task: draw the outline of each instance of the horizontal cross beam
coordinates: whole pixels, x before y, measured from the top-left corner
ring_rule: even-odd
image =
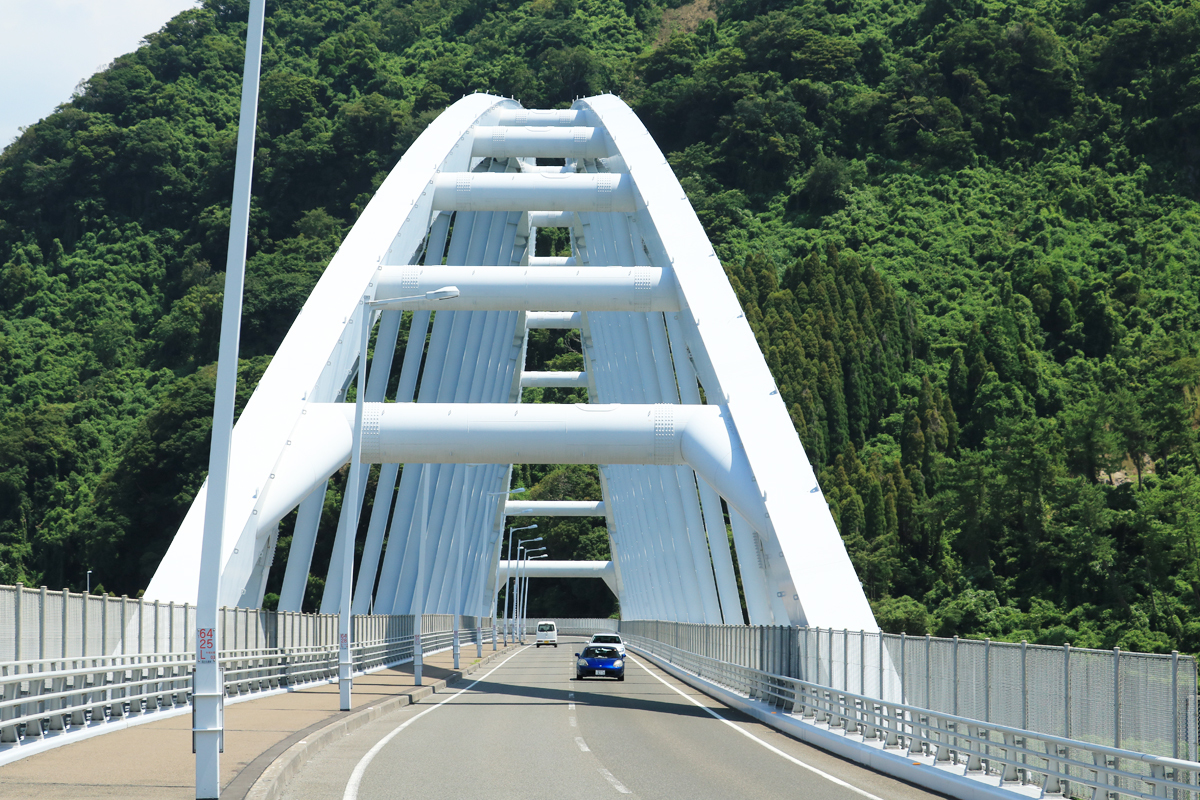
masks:
[[[531,127],[509,126],[475,126],[472,153],[472,157],[530,157],[553,158],[601,158],[614,155],[611,141],[603,128],[585,127]]]
[[[458,287],[459,296],[438,300],[429,299],[405,300],[394,307],[407,310],[590,311],[676,311],[680,309],[678,294],[672,270],[652,267],[541,267],[432,266],[382,266],[376,276],[376,308],[388,309],[387,299],[420,295],[448,286]]]
[[[521,373],[521,388],[588,388],[587,372],[563,371],[530,371]]]
[[[572,516],[604,516],[606,512],[604,501],[527,501],[509,500],[505,505],[504,512],[505,516],[545,516],[549,517]]]
[[[558,211],[633,212],[637,210],[633,181],[627,173],[438,173],[433,179],[433,209],[449,211]]]
[[[497,463],[688,465],[744,517],[764,525],[767,508],[727,410],[717,405],[413,403],[364,403],[362,463]],[[287,448],[264,488],[257,514],[260,528],[276,522],[349,460],[356,405],[349,403],[309,403],[288,438]]]
[[[531,330],[538,329],[580,329],[582,325],[582,314],[577,311],[574,312],[531,312],[526,315],[526,327]]]

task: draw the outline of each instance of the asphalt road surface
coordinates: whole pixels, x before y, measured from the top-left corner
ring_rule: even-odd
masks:
[[[574,680],[574,656],[583,641],[564,637],[557,648],[522,648],[473,683],[465,682],[359,729],[314,757],[287,787],[287,800],[375,800],[379,798],[555,798],[663,798],[697,800],[740,798],[802,798],[806,800],[911,800],[940,797],[817,750],[748,718],[668,676],[631,652],[624,682],[600,679]]]

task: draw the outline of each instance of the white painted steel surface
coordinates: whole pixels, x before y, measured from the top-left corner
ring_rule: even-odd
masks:
[[[552,372],[522,372],[521,377],[521,388],[588,388],[588,375],[584,372],[558,371]]]
[[[516,156],[554,158],[598,158],[613,155],[611,143],[603,129],[586,127],[557,127],[479,126],[475,130],[471,155],[501,157]]]
[[[506,99],[475,94],[453,105],[415,142],[373,198],[325,272],[262,380],[234,431],[228,539],[223,549],[222,603],[258,606],[271,566],[280,520],[300,505],[280,607],[298,608],[316,540],[321,499],[350,454],[354,425],[343,404],[363,333],[378,330],[367,382],[362,461],[381,465],[352,608],[385,613],[484,611],[495,589],[505,490],[513,463],[598,463],[617,590],[623,614],[695,622],[742,620],[724,516],[729,506],[751,622],[812,623],[876,631],[875,623],[812,471],[724,272],[662,154],[628,107],[611,95],[580,100],[571,111],[531,112]],[[202,489],[146,594],[180,602],[193,599]],[[585,366],[579,373],[535,377],[524,369],[528,330],[577,329]],[[341,557],[364,488],[347,492],[321,610],[336,612],[346,585]],[[519,406],[522,384],[564,381],[589,390],[585,407]],[[410,295],[455,286],[460,296],[412,314],[376,307],[362,314],[358,301]],[[571,256],[537,257],[538,227],[569,228]],[[539,148],[583,147],[560,168],[536,164]],[[392,348],[397,340],[425,344],[407,348],[393,371]]]
[[[530,211],[530,223],[532,227],[566,228],[573,227],[577,222],[577,218],[574,212],[566,211]]]
[[[636,210],[632,179],[626,174],[525,173],[439,173],[433,180],[433,207],[438,210],[459,211],[508,211],[525,212],[533,209],[553,211],[631,212]]]
[[[603,501],[529,501],[509,500],[504,507],[504,516],[605,516],[606,508]]]
[[[679,311],[678,292],[670,270],[651,267],[616,268],[606,267],[576,267],[414,266],[380,267],[375,283],[376,301],[381,302],[389,298],[423,293],[453,284],[460,292],[458,297],[442,300],[418,300],[401,303],[403,310],[456,310],[569,312],[574,311]]]
[[[528,329],[579,329],[582,324],[582,316],[580,312],[531,312],[525,317]]]

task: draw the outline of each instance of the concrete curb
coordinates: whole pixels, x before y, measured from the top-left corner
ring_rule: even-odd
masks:
[[[627,647],[678,679],[718,701],[786,734],[819,748],[905,782],[962,800],[1012,800],[1040,796],[1040,789],[1035,785],[996,785],[997,778],[961,774],[962,767],[946,767],[935,764],[927,757],[907,757],[898,751],[889,751],[820,727],[789,714],[774,710],[766,704],[739,695],[719,685],[697,676],[628,643]]]
[[[279,800],[288,783],[312,757],[342,737],[382,717],[442,690],[455,683],[513,649],[514,645],[488,655],[474,664],[451,672],[448,678],[408,690],[376,704],[336,720],[289,747],[264,769],[245,795],[245,800]]]

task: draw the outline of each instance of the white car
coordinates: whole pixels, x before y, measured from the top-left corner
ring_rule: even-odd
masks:
[[[613,633],[595,633],[588,644],[593,645],[604,645],[616,647],[623,659],[626,655],[625,646],[619,634]]]
[[[555,621],[545,620],[538,623],[535,642],[537,649],[544,645],[551,646],[557,647],[557,631]]]

